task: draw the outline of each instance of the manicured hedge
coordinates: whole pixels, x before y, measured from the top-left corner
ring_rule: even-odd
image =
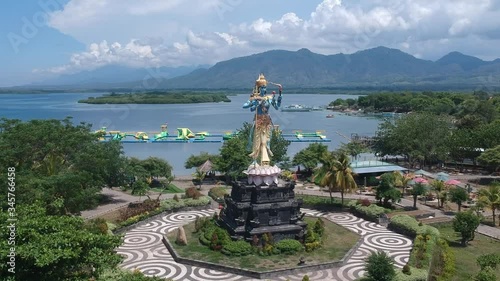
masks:
[[[420,225],[418,221],[414,218],[410,216],[406,215],[396,215],[391,218],[388,228],[394,231],[407,236],[413,238],[420,234],[425,235],[430,235],[436,238],[440,236],[439,230],[434,227],[427,225]]]
[[[320,209],[323,208],[340,208],[342,207],[341,200],[338,198],[333,198],[333,200],[329,197],[322,196],[304,195],[297,195],[296,198],[302,200],[303,204],[304,207]],[[345,202],[349,202],[349,200],[345,198]]]
[[[291,239],[284,239],[279,241],[279,242],[275,244],[275,248],[279,250],[282,254],[292,254],[303,250],[304,246],[297,240]]]
[[[243,256],[248,255],[252,253],[252,247],[249,242],[242,240],[238,240],[240,241],[230,241],[223,245],[222,251],[221,252],[226,255],[231,256]]]
[[[391,212],[391,210],[372,204],[368,206],[364,206],[357,201],[352,201],[347,204],[353,214],[366,220],[367,220],[378,223],[378,219],[380,215],[385,214]]]

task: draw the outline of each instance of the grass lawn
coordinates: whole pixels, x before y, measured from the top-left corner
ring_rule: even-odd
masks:
[[[160,188],[158,187],[154,188],[150,188],[149,191],[165,193],[184,193],[185,191],[185,190],[180,188],[173,184],[170,184],[168,188]]]
[[[488,237],[480,234],[475,233],[475,239],[469,243],[468,247],[462,247],[460,244],[460,235],[456,234],[450,224],[447,225],[437,226],[443,238],[447,240],[450,246],[454,250],[456,261],[456,271],[453,281],[473,280],[473,277],[479,272],[480,268],[476,262],[478,256],[485,254],[497,253],[500,249],[500,241]],[[500,267],[498,267],[496,271],[497,276],[500,276]]]
[[[321,248],[310,253],[304,251],[291,255],[260,256],[256,254],[240,257],[230,257],[218,252],[213,251],[199,242],[199,234],[193,233],[194,229],[194,222],[184,226],[188,242],[188,246],[180,246],[175,243],[176,230],[169,233],[168,238],[180,256],[198,260],[200,260],[257,271],[263,271],[275,269],[294,267],[298,264],[300,257],[304,257],[307,264],[321,263],[339,260],[355,245],[359,238],[358,235],[350,231],[327,220],[323,219],[325,223],[325,234],[323,238],[323,243]],[[306,218],[306,222],[315,222],[317,218]]]

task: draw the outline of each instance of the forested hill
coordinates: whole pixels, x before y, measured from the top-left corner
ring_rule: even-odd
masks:
[[[197,70],[189,74],[166,80],[159,88],[246,88],[254,86],[249,77],[256,77],[262,71],[270,81],[282,83],[288,87],[380,87],[392,86],[402,88],[410,86],[423,86],[430,85],[444,87],[477,89],[477,87],[500,87],[500,60],[486,61],[459,53],[453,52],[434,62],[420,59],[396,49],[379,47],[357,52],[353,54],[345,54],[325,55],[314,53],[306,49],[295,51],[274,50],[220,62],[208,69]]]

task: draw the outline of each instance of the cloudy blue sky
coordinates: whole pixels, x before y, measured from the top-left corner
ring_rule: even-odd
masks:
[[[378,46],[397,48],[421,58],[435,60],[451,51],[458,51],[488,60],[500,57],[500,0],[285,0],[91,0],[3,0],[0,14],[0,87],[30,83],[63,74],[70,74],[111,64],[138,67],[146,67],[212,64],[218,61],[272,49],[297,50],[303,47],[322,54],[349,53]]]

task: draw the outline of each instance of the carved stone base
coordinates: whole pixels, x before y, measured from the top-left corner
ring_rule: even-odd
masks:
[[[274,183],[269,186],[264,187],[261,185],[249,184],[245,182],[233,182],[233,188],[230,197],[225,198],[226,207],[220,213],[218,224],[228,230],[229,233],[233,239],[244,239],[251,240],[255,235],[260,239],[263,234],[267,233],[271,233],[275,242],[286,238],[297,239],[302,237],[306,227],[306,223],[302,221],[302,215],[300,211],[301,200],[295,199],[294,188],[294,182],[288,182],[276,184]]]

